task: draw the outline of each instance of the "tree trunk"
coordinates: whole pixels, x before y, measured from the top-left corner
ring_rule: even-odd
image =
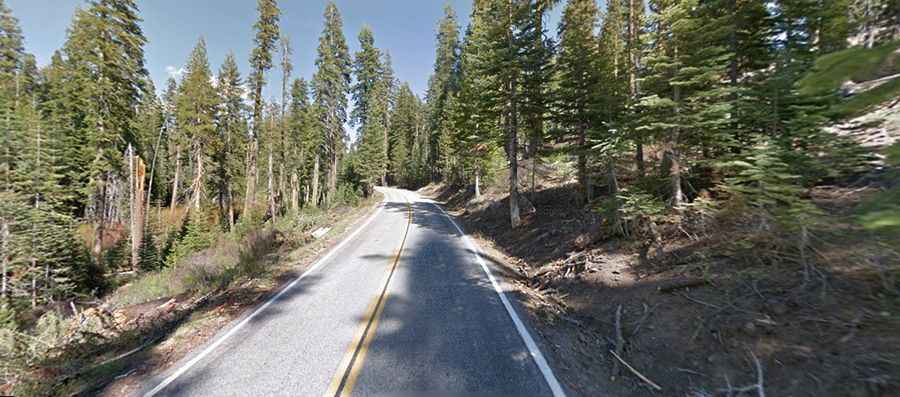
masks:
[[[623,234],[622,225],[621,223],[620,204],[618,197],[619,187],[615,165],[615,158],[609,157],[607,164],[607,182],[609,191],[608,192],[611,201],[613,205],[610,224],[611,224],[614,232],[618,234]]]
[[[155,170],[162,136],[165,127],[161,127],[158,136],[156,143],[154,147],[154,154],[153,159],[151,165],[147,190],[144,201],[145,203],[144,215],[145,219],[150,213],[150,207]]]
[[[509,196],[510,218],[512,228],[517,228],[521,223],[518,199],[518,177],[517,148],[518,144],[517,139],[517,132],[513,126],[514,122],[510,120],[508,123],[508,153],[510,170],[509,171]],[[515,113],[511,112],[511,116]]]
[[[517,156],[518,148],[518,115],[516,91],[517,87],[516,76],[512,74],[508,80],[509,97],[507,121],[507,133],[508,147],[507,151],[508,155],[510,168],[509,175],[509,200],[511,227],[516,229],[521,223],[518,199],[518,160]],[[508,50],[513,54],[514,46],[512,33],[513,25],[512,21],[513,15],[513,5],[512,0],[508,2],[509,11],[509,26],[507,29]],[[513,69],[509,73],[517,73]]]
[[[140,157],[132,154],[132,158],[129,164],[134,164],[132,173],[133,177],[132,188],[133,192],[131,209],[132,215],[131,229],[132,241],[131,253],[132,259],[132,270],[137,270],[140,263],[140,249],[144,236],[146,214],[144,210],[144,203],[145,193],[144,189],[146,170],[146,166]]]
[[[107,183],[109,182],[107,177],[105,177],[101,174],[98,178],[100,179],[96,193],[96,196],[94,205],[96,213],[94,215],[96,219],[96,226],[92,248],[92,254],[97,264],[100,263],[101,259],[103,240],[105,236],[106,220],[106,197],[108,188]]]
[[[384,130],[383,137],[384,158],[386,163],[382,173],[381,180],[382,186],[387,186],[387,172],[389,167],[386,165],[390,164],[389,160],[389,137],[388,132],[390,127],[390,123],[388,118],[386,114],[385,119],[385,126]]]
[[[283,158],[279,166],[279,188],[277,194],[278,197],[280,197],[280,201],[279,206],[283,208],[286,206],[285,202],[288,196],[287,189],[287,178],[284,164],[284,160]]]
[[[299,178],[295,170],[291,176],[291,211],[296,214],[299,210]]]
[[[313,204],[313,206],[318,207],[319,203],[319,184],[320,176],[319,178],[320,168],[320,154],[317,152],[315,156],[313,171],[312,184],[312,191],[311,195],[310,200]]]
[[[329,175],[329,182],[328,197],[326,201],[330,204],[336,192],[337,184],[337,179],[339,167],[339,161],[337,151],[337,143],[335,143],[334,150],[332,154],[331,165],[331,169]]]
[[[170,210],[174,211],[177,204],[177,200],[178,196],[180,180],[181,164],[181,145],[176,145],[175,173],[173,182],[173,186],[171,195],[171,199]]]
[[[270,148],[268,156],[267,179],[268,198],[269,210],[274,224],[276,216],[276,201],[274,188],[273,171],[273,154]]]
[[[577,141],[579,151],[578,155],[577,168],[579,182],[583,190],[584,194],[585,203],[592,201],[592,185],[587,167],[587,152],[588,148],[587,135],[587,127],[583,121],[579,126],[578,139],[578,143]]]
[[[0,299],[4,299],[1,303],[5,303],[5,298],[7,298],[8,290],[8,276],[10,256],[9,247],[10,232],[9,229],[9,223],[6,218],[0,218],[0,277],[2,277],[2,281],[0,281]]]
[[[629,0],[628,42],[629,50],[629,90],[632,103],[636,101],[638,97],[638,93],[637,70],[639,62],[638,40],[637,19],[637,11],[636,0]],[[636,141],[635,160],[638,171],[638,175],[642,178],[646,176],[646,168],[644,156],[643,138],[638,136],[638,132],[634,131]],[[643,1],[641,0],[641,6],[643,6]]]
[[[680,131],[676,126],[673,131],[672,136],[665,154],[668,158],[669,170],[669,175],[672,195],[671,202],[671,207],[678,208],[682,205],[684,198],[681,180],[681,167],[678,148]],[[680,87],[675,86],[673,93],[673,98],[677,105],[680,100]],[[676,107],[676,113],[678,112]]]
[[[203,186],[203,168],[202,149],[200,145],[197,145],[195,157],[196,167],[196,173],[195,180],[193,183],[193,205],[195,210],[199,210],[201,201]]]
[[[480,182],[480,176],[481,172],[480,171],[480,167],[476,167],[475,172],[475,195],[476,199],[481,197]]]
[[[256,185],[258,183],[257,168],[258,140],[253,136],[247,155],[248,159],[247,164],[246,186],[245,191],[243,214],[249,213],[251,206],[255,203]]]

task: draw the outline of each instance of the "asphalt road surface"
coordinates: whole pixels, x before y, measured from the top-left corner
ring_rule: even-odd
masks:
[[[420,199],[415,193],[396,189],[380,189],[386,198],[379,208],[310,269],[261,306],[243,316],[169,370],[150,381],[137,395],[150,396],[554,396],[565,395],[532,335],[518,313],[512,297],[503,293],[503,282],[491,274],[491,265],[447,214],[429,200]]]

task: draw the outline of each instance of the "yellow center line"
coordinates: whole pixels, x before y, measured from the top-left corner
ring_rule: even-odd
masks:
[[[354,336],[353,340],[343,358],[325,394],[325,397],[350,396],[360,373],[370,344],[374,338],[379,321],[389,296],[387,291],[390,282],[398,266],[405,244],[412,220],[413,214],[411,205],[407,201],[408,215],[408,223],[400,247],[392,261],[387,279],[380,293],[367,308],[364,318]]]

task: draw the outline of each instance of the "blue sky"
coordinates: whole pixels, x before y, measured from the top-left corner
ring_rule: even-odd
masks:
[[[200,36],[206,37],[212,67],[215,72],[229,51],[235,52],[242,73],[246,76],[253,35],[252,27],[256,17],[256,0],[137,0],[144,21],[142,25],[148,43],[145,49],[147,68],[158,87],[162,86],[170,73],[178,71],[184,64],[192,48]],[[337,4],[343,16],[345,33],[352,52],[358,48],[356,36],[363,25],[370,25],[375,33],[376,45],[391,52],[397,77],[409,82],[416,93],[423,94],[433,65],[435,32],[445,2],[438,0],[337,0]],[[75,9],[86,2],[79,0],[7,0],[7,4],[19,20],[25,35],[27,50],[36,55],[39,64],[46,65],[54,51],[62,46]],[[281,27],[290,37],[294,51],[295,76],[311,77],[314,71],[315,51],[322,28],[322,15],[327,0],[281,0],[280,5],[282,12]],[[471,0],[450,0],[464,25],[471,10]],[[281,95],[274,86],[280,86],[280,72],[275,68],[270,74],[268,96]]]

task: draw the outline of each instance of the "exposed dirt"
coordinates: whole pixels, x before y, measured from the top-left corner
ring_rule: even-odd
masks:
[[[490,191],[474,200],[471,191],[431,185],[420,192],[446,202],[490,256],[506,267],[539,331],[548,342],[551,358],[562,382],[582,396],[610,395],[621,396],[664,395],[668,396],[761,395],[758,385],[770,396],[884,396],[900,394],[900,286],[896,277],[900,269],[896,242],[879,240],[840,220],[840,213],[857,204],[867,189],[830,187],[817,192],[817,200],[835,222],[814,232],[804,267],[794,241],[768,232],[757,221],[726,213],[714,219],[683,218],[681,222],[659,224],[664,247],[650,247],[643,241],[603,238],[598,216],[577,205],[572,185],[544,181],[534,194],[526,194],[536,209],[515,231],[509,228],[506,195],[501,191]],[[624,367],[610,351],[615,352],[640,375]],[[648,260],[641,260],[642,249],[649,251]],[[639,375],[661,387],[658,391]]]

